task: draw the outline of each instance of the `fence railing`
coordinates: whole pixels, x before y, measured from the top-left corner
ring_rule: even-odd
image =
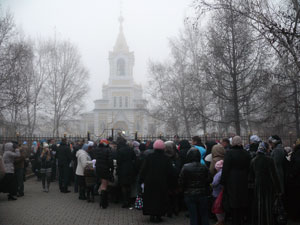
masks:
[[[26,141],[30,146],[33,141],[41,142],[42,141],[47,141],[53,138],[58,143],[62,138],[66,138],[70,142],[74,142],[78,140],[89,140],[90,138],[96,142],[97,138],[92,136],[90,137],[88,133],[87,135],[77,136],[59,136],[61,137],[53,136],[17,136],[19,135],[11,136],[0,136],[0,143],[5,143],[11,141],[15,141],[21,144]],[[159,139],[174,141],[176,139],[175,135],[146,135],[142,136],[137,133],[133,138],[129,138],[129,140],[153,141]],[[199,135],[204,143],[208,141],[220,141],[224,138],[230,138],[230,136],[222,135],[208,134],[206,135]],[[280,136],[284,145],[288,146],[292,146],[297,140],[297,136],[292,134],[288,134],[290,135]],[[251,135],[241,135],[244,144],[249,144]],[[265,134],[259,136],[263,141],[267,141],[270,136]],[[184,140],[182,139],[191,140],[192,136],[179,136],[179,140]],[[113,140],[116,140],[117,136],[114,136]],[[104,138],[109,138],[107,137],[101,137]]]

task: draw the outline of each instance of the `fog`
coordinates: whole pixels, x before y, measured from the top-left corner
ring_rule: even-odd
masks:
[[[169,53],[168,46],[168,38],[172,37],[178,34],[179,30],[183,25],[183,20],[191,11],[190,5],[192,1],[172,0],[126,0],[122,2],[115,0],[89,0],[85,1],[81,0],[1,0],[1,5],[3,11],[8,10],[13,14],[18,29],[26,36],[34,39],[39,38],[56,37],[62,39],[68,39],[78,47],[83,59],[83,61],[90,73],[89,84],[90,88],[88,97],[86,101],[86,111],[93,109],[93,100],[97,99],[101,97],[101,88],[103,83],[107,83],[109,71],[108,53],[113,47],[116,40],[119,29],[119,24],[118,19],[121,9],[124,20],[123,24],[125,36],[127,40],[130,50],[135,52],[135,57],[134,78],[137,83],[141,83],[147,90],[147,64],[149,60],[163,60],[167,58]]]

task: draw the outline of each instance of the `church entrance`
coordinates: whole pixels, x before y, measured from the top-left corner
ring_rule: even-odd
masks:
[[[127,122],[121,121],[117,121],[114,125],[113,127],[114,129],[117,133],[120,132],[125,131],[125,134],[128,135],[129,133],[129,129],[127,124],[125,123]]]

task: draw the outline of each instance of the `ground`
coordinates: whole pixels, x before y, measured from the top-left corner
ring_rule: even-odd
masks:
[[[85,201],[78,200],[78,194],[73,193],[64,194],[60,193],[56,182],[51,184],[50,191],[49,193],[42,192],[41,183],[32,178],[25,182],[25,196],[15,201],[7,201],[7,195],[2,193],[0,195],[0,225],[99,225],[136,225],[151,224],[148,217],[142,215],[142,212],[134,209],[122,209],[120,204],[114,204],[112,202],[106,210],[100,209],[98,203],[89,203]],[[164,218],[164,222],[162,224],[182,225],[189,224],[189,219],[185,218],[183,213],[177,217],[171,218]],[[98,202],[98,196],[95,200]]]
[[[41,183],[32,178],[25,182],[25,196],[15,201],[7,201],[7,195],[2,193],[0,195],[0,225],[99,225],[136,225],[151,224],[148,217],[142,215],[142,212],[134,209],[122,209],[120,204],[110,204],[108,208],[104,210],[99,208],[98,201],[98,197],[96,197],[96,203],[88,203],[85,201],[78,200],[78,194],[74,193],[63,194],[59,192],[57,182],[52,183],[50,189],[49,193],[42,192]],[[189,225],[189,219],[184,216],[182,212],[178,217],[168,218],[164,218],[162,225]],[[288,225],[300,225],[297,223],[289,222]]]

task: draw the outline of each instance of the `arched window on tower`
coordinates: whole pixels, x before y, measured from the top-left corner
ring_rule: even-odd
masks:
[[[117,75],[120,76],[125,76],[125,60],[121,58],[117,60]]]

